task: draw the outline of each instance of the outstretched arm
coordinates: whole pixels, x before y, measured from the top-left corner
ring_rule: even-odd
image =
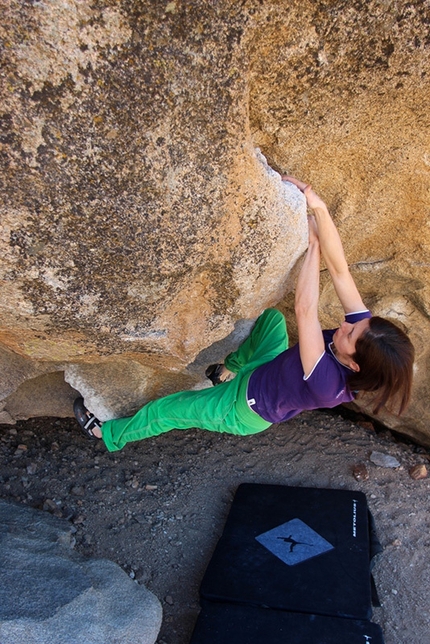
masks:
[[[300,354],[304,375],[308,377],[324,351],[324,341],[318,317],[319,285],[320,257],[320,246],[317,233],[316,223],[314,217],[308,217],[309,233],[309,243],[303,264],[298,277],[295,294],[295,310],[298,329]]]
[[[334,285],[335,290],[346,314],[366,309],[349,269],[339,234],[326,205],[320,197],[313,191],[311,186],[288,175],[283,175],[282,179],[294,184],[304,193],[309,207],[313,210],[316,221],[321,251]]]

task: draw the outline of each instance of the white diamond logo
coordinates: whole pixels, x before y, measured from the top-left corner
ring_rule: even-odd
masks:
[[[329,551],[335,548],[331,544],[301,520],[296,518],[258,536],[254,538],[273,554],[286,564],[292,566]]]

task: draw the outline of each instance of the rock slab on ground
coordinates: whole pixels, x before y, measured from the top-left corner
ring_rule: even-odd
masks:
[[[161,624],[162,610],[159,600],[142,585],[138,585],[115,563],[106,559],[87,559],[72,549],[73,539],[69,522],[46,513],[7,501],[0,501],[0,539],[1,543],[0,566],[0,641],[4,644],[111,644],[119,642],[123,644],[152,644],[156,641]]]

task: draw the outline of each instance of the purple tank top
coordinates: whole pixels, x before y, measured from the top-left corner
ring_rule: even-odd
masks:
[[[351,370],[337,360],[330,347],[336,329],[323,331],[325,350],[309,376],[305,379],[300,356],[298,344],[288,349],[269,362],[260,366],[252,373],[248,385],[247,398],[249,407],[265,420],[272,423],[282,422],[298,414],[302,411],[321,408],[331,408],[343,403],[351,401],[355,398],[346,383]],[[362,319],[371,317],[371,313],[368,310],[349,314],[344,317],[348,323],[355,323]]]

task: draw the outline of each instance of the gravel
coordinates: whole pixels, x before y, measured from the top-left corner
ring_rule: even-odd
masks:
[[[430,485],[429,478],[414,480],[408,472],[416,465],[428,466],[430,457],[424,448],[397,440],[388,430],[376,432],[371,424],[358,416],[351,419],[334,412],[305,412],[287,423],[276,425],[265,432],[245,438],[211,433],[198,430],[178,431],[127,446],[122,452],[108,453],[101,442],[91,442],[84,437],[73,419],[38,418],[19,422],[14,426],[0,425],[0,496],[32,506],[68,520],[73,527],[77,550],[89,557],[111,559],[122,567],[136,583],[143,584],[161,600],[165,614],[157,644],[188,644],[199,609],[198,588],[226,518],[235,490],[240,483],[246,482],[360,490],[366,494],[384,550],[377,558],[374,574],[382,606],[374,610],[373,620],[382,626],[386,644],[423,644],[430,641],[430,601],[427,590],[430,573],[430,517],[427,509]],[[382,467],[369,460],[373,451],[385,455],[389,464],[398,461],[399,467]]]

